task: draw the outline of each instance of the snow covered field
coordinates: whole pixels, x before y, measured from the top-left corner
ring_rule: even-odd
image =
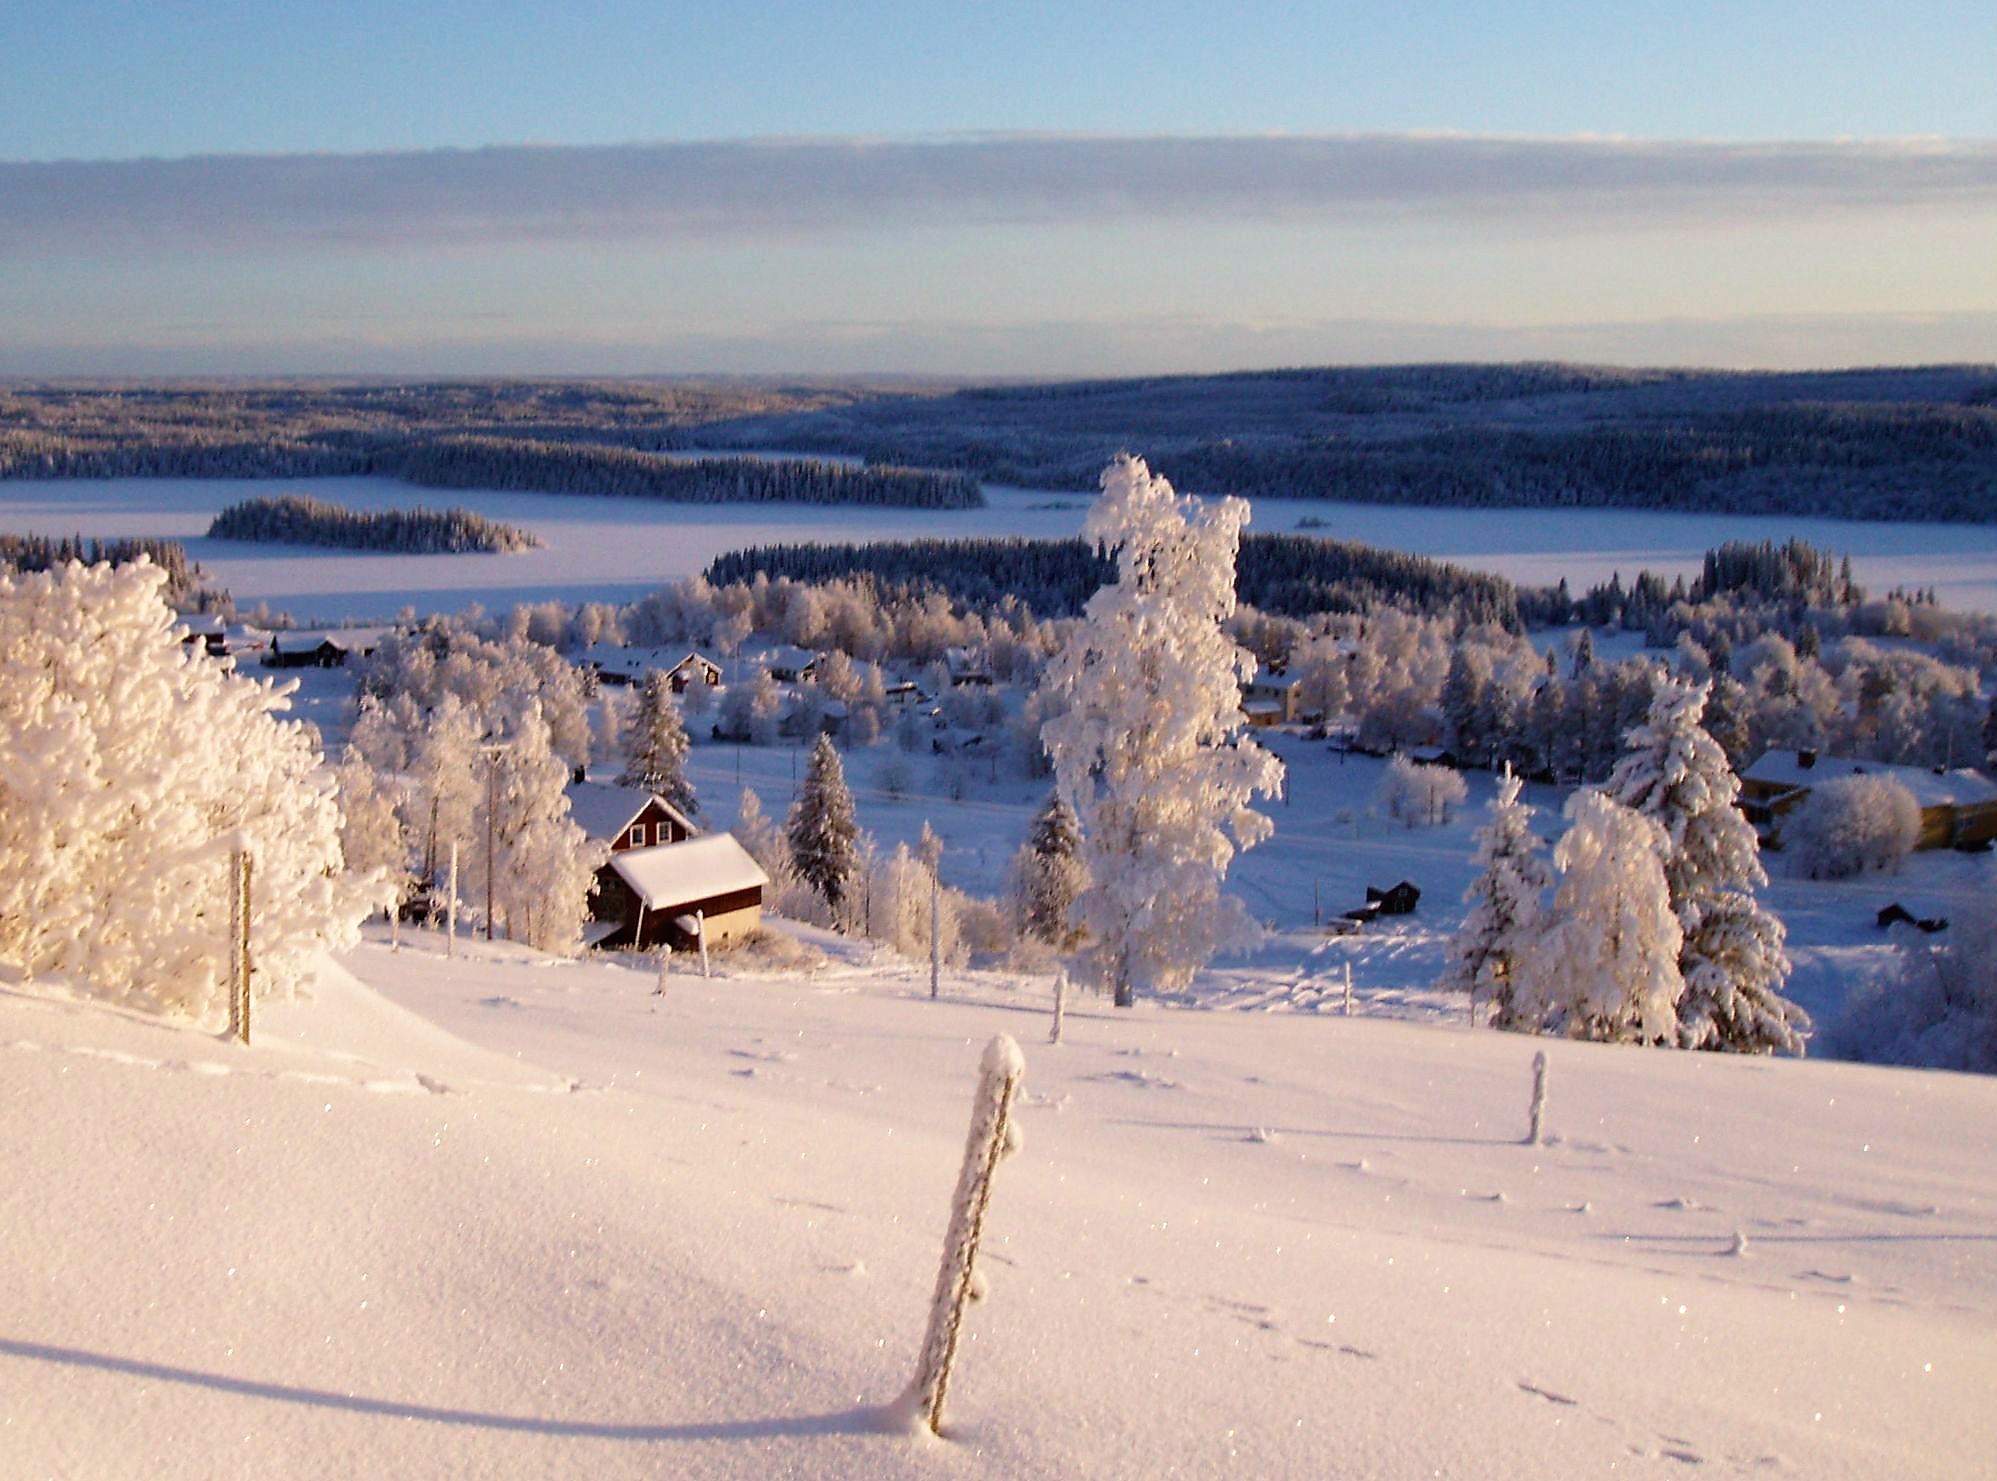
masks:
[[[671,578],[701,570],[720,553],[758,543],[984,535],[1073,536],[1082,526],[1084,496],[993,487],[988,509],[971,511],[871,509],[812,505],[715,505],[419,488],[380,478],[288,480],[163,480],[21,481],[0,483],[0,530],[42,535],[173,537],[246,607],[263,600],[308,622],[390,617],[407,604],[422,612],[458,609],[475,600],[491,608],[546,598],[632,600]],[[1933,585],[1946,606],[1997,612],[1997,527],[1598,510],[1439,509],[1258,500],[1253,530],[1291,532],[1305,516],[1325,522],[1313,532],[1432,556],[1537,585],[1566,578],[1577,593],[1619,571],[1627,582],[1640,569],[1693,576],[1705,551],[1727,540],[1802,539],[1852,555],[1859,580],[1873,590]],[[203,533],[216,511],[246,498],[284,492],[304,493],[357,509],[461,506],[532,531],[545,547],[519,555],[383,555],[209,541]]]
[[[0,1336],[0,1471],[21,1476],[1213,1475],[1540,1477],[1609,1474],[1960,1477],[1983,1473],[1997,1432],[1997,1145],[1997,1082],[1974,1077],[1599,1047],[1370,1019],[1102,1007],[1086,999],[1050,1048],[1045,981],[953,973],[931,1004],[923,970],[826,937],[816,971],[673,977],[662,999],[646,963],[557,964],[508,947],[462,946],[453,962],[422,936],[363,946],[304,999],[263,1009],[254,1048],[13,983],[0,986],[7,1329]],[[1000,1169],[984,1245],[990,1297],[970,1313],[943,1443],[887,1432],[880,1412],[911,1374],[982,1044],[1003,1031],[1025,1047],[1024,1152]],[[1550,1144],[1522,1146],[1532,1052],[1551,1056]]]

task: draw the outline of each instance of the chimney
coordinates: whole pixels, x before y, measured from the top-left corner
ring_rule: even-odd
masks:
[[[1800,770],[1808,770],[1814,767],[1817,759],[1817,752],[1813,749],[1798,749],[1797,754],[1797,764]]]

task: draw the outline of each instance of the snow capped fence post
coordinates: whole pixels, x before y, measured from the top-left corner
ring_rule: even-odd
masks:
[[[985,1293],[976,1260],[994,1172],[1000,1159],[1018,1150],[1020,1135],[1011,1118],[1012,1104],[1025,1067],[1018,1045],[1007,1035],[992,1038],[981,1060],[979,1086],[915,1380],[903,1402],[930,1432],[938,1434],[966,1301]]]
[[[1536,1052],[1533,1064],[1534,1082],[1530,1116],[1530,1127],[1526,1144],[1532,1146],[1543,1145],[1543,1126],[1547,1100],[1548,1084],[1548,1062],[1544,1051]]]
[[[699,946],[702,976],[705,980],[711,976],[708,949],[708,939],[705,932],[704,909],[697,909],[695,913],[696,934]]]
[[[930,926],[930,998],[939,998],[941,954],[940,929],[940,881],[932,870],[931,879]]]
[[[671,947],[669,943],[661,940],[655,954],[657,959],[657,979],[654,995],[666,995]]]
[[[1351,964],[1347,961],[1344,965],[1343,978],[1343,997],[1342,1016],[1350,1017],[1352,1012],[1352,999],[1353,977]]]
[[[229,1033],[246,1046],[250,1041],[250,983],[251,857],[248,851],[239,846],[230,853],[230,885],[231,903],[229,959]]]
[[[1048,1043],[1056,1045],[1061,1044],[1066,991],[1069,984],[1066,969],[1057,969],[1053,985],[1054,1001],[1053,1018]]]

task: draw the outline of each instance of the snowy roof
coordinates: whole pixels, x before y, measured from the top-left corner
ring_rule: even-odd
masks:
[[[585,781],[571,784],[566,788],[573,821],[592,839],[611,840],[620,836],[649,804],[655,802],[687,832],[698,833],[698,829],[677,810],[647,789]]]
[[[373,626],[312,630],[283,630],[274,634],[280,651],[293,654],[313,651],[326,644],[352,654],[370,652],[394,629],[389,626]]]
[[[1818,755],[1812,765],[1804,766],[1794,750],[1767,751],[1740,774],[1745,779],[1790,789],[1807,789],[1833,779],[1856,775],[1885,776],[1906,786],[1921,807],[1970,806],[1997,801],[1997,784],[1969,769],[1945,770]]]
[[[722,832],[682,842],[629,850],[612,857],[611,866],[632,889],[648,910],[671,910],[721,895],[768,885],[768,876],[730,833]]]
[[[744,672],[778,671],[800,673],[816,664],[819,654],[811,649],[787,645],[781,645],[764,648],[743,656]]]
[[[604,671],[626,675],[636,680],[652,669],[670,670],[685,658],[686,650],[682,648],[636,647],[603,642],[587,646],[574,656],[577,666],[588,666]]]

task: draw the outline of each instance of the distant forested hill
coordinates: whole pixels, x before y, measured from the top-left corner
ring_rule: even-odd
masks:
[[[1786,373],[1737,373],[1516,364],[1313,369],[1029,384],[850,381],[445,382],[414,384],[45,385],[0,386],[0,476],[258,476],[375,472],[439,487],[491,487],[697,500],[749,499],[967,507],[981,503],[978,481],[1086,491],[1116,451],[1137,451],[1186,491],[1436,505],[1673,508],[1977,522],[1997,521],[1997,365]],[[775,449],[815,456],[750,460],[686,457],[687,452]],[[815,460],[824,454],[861,460],[863,468]]]
[[[1546,364],[1305,370],[1038,385],[966,387],[949,396],[890,397],[759,415],[705,428],[704,436],[966,469],[989,483],[1088,490],[1105,462],[1120,449],[1139,452],[1184,491],[1430,505],[1622,507],[1804,513],[1875,519],[1997,521],[1997,366],[1771,374],[1593,369]]]
[[[870,387],[787,388],[757,385],[479,382],[350,386],[289,382],[256,385],[19,385],[0,389],[0,478],[164,477],[259,478],[377,474],[428,487],[595,494],[696,502],[759,501],[967,508],[984,503],[975,478],[958,471],[851,464],[812,457],[691,457],[682,455],[708,419],[781,410],[807,410],[878,391]]]

